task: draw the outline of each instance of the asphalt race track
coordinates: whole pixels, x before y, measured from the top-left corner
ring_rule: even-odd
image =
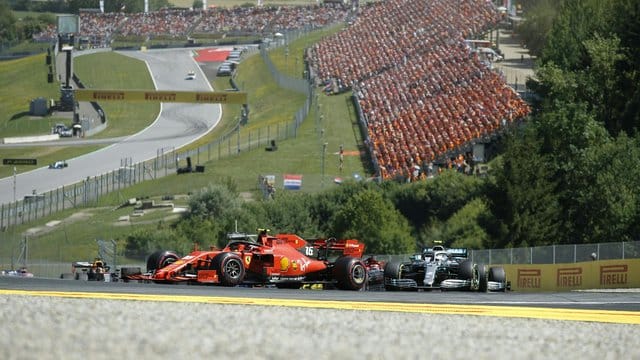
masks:
[[[611,321],[618,322],[640,324],[640,291],[631,290],[623,291],[583,291],[548,293],[520,293],[512,292],[478,293],[459,291],[427,291],[421,292],[403,291],[399,292],[377,291],[363,291],[317,290],[305,289],[295,290],[255,287],[228,287],[205,285],[175,285],[135,282],[103,282],[37,278],[6,277],[0,277],[0,295],[5,290],[17,290],[31,292],[56,292],[62,295],[73,293],[88,293],[87,298],[92,298],[94,293],[102,293],[99,297],[114,298],[140,295],[149,300],[164,299],[171,296],[178,296],[183,299],[203,297],[218,298],[226,298],[225,303],[233,303],[235,299],[254,299],[250,301],[242,300],[241,304],[256,303],[264,305],[263,299],[311,301],[322,306],[321,302],[374,302],[400,305],[413,304],[424,304],[507,307],[523,307],[521,316],[535,318],[536,314],[526,308],[536,308],[578,310],[594,310],[598,313],[603,314],[609,311],[625,311],[625,317]],[[393,311],[393,306],[389,305],[388,310]],[[277,302],[282,306],[283,302]]]
[[[291,290],[264,288],[230,288],[194,285],[165,285],[146,283],[109,283],[51,279],[0,277],[0,359],[179,359],[183,358],[252,359],[536,359],[640,359],[637,340],[640,336],[640,292],[496,293],[434,292],[354,292],[335,290]]]
[[[86,178],[106,173],[118,169],[122,159],[127,158],[136,163],[156,157],[160,148],[166,151],[174,149],[194,141],[207,133],[217,125],[221,117],[221,106],[217,104],[197,104],[163,103],[159,116],[154,123],[139,133],[125,138],[101,150],[72,159],[60,159],[67,160],[69,167],[63,170],[49,170],[46,164],[39,164],[40,168],[16,175],[16,198],[20,199],[27,194],[31,194],[34,188],[39,194],[70,184],[79,182]],[[176,90],[187,91],[191,90],[208,91],[212,90],[205,76],[191,55],[191,51],[185,49],[143,52],[137,51],[120,52],[125,55],[146,61],[157,90]],[[13,177],[0,178],[0,205],[13,201]],[[195,71],[197,76],[192,80],[185,80],[188,71]]]

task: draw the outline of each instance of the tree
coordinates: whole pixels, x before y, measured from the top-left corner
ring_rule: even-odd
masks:
[[[450,247],[476,249],[482,249],[484,244],[488,242],[488,234],[481,226],[478,221],[479,216],[487,212],[488,208],[484,200],[479,197],[467,203],[464,207],[455,213],[446,223],[441,239],[446,246]]]
[[[603,242],[636,240],[639,233],[640,203],[640,148],[637,140],[629,138],[623,134],[615,139],[598,146],[593,146],[586,150],[581,162],[577,165],[574,174],[576,191],[571,193],[573,208],[571,221],[576,224],[575,231],[571,242]]]
[[[187,217],[201,219],[215,219],[223,216],[225,212],[238,208],[241,204],[237,193],[231,190],[228,186],[221,184],[211,184],[193,195],[192,196],[189,201],[189,206],[190,210]]]
[[[467,176],[455,171],[446,170],[436,178],[425,181],[399,185],[387,190],[388,197],[405,218],[407,218],[414,229],[420,229],[424,227],[430,227],[433,222],[442,222],[446,221],[472,199],[478,196],[483,190],[483,179]]]
[[[15,29],[16,19],[7,1],[5,0],[0,0],[0,42],[12,41],[16,39],[16,33]]]
[[[611,134],[617,134],[623,127],[613,115],[621,112],[615,110],[620,108],[624,103],[628,100],[624,99],[622,90],[620,86],[621,80],[617,70],[618,65],[621,61],[625,60],[625,56],[620,52],[620,40],[616,35],[611,38],[604,38],[597,34],[592,38],[584,41],[584,46],[586,50],[589,61],[588,67],[584,72],[584,88],[586,93],[583,98],[590,100],[597,118],[602,121]]]
[[[404,254],[414,252],[417,244],[410,234],[410,228],[406,219],[394,208],[392,203],[383,197],[379,191],[368,189],[356,194],[340,207],[331,225],[335,236],[341,238],[355,238],[365,243],[367,254]]]
[[[310,209],[310,215],[314,220],[320,233],[331,234],[333,231],[331,225],[335,216],[342,204],[344,204],[351,198],[362,191],[375,188],[375,184],[364,182],[345,182],[340,186],[315,195],[309,205]]]
[[[595,0],[585,0],[583,1],[561,1],[559,8],[559,12],[554,19],[553,25],[547,38],[547,42],[542,52],[542,64],[552,62],[565,70],[572,71],[584,68],[587,62],[586,53],[583,42],[596,33],[607,34],[611,19],[609,15],[609,1]]]
[[[543,0],[535,2],[531,7],[526,9],[526,17],[523,22],[516,30],[523,39],[525,44],[531,55],[540,56],[545,44],[546,44],[548,35],[551,30],[554,19],[558,11],[558,2],[550,0]]]
[[[318,236],[318,231],[315,220],[312,218],[309,205],[312,200],[312,195],[301,193],[282,192],[276,197],[274,201],[264,201],[257,203],[264,209],[260,212],[266,217],[260,227],[273,229],[279,232],[285,232],[294,233],[304,237]]]
[[[561,228],[562,222],[560,202],[558,196],[558,183],[552,159],[549,155],[544,155],[541,142],[537,139],[535,129],[530,129],[524,133],[510,136],[507,141],[507,149],[500,162],[495,163],[495,182],[490,185],[487,192],[491,213],[480,217],[479,221],[491,236],[484,244],[487,248],[513,247],[523,245],[539,245],[555,243],[561,235]]]

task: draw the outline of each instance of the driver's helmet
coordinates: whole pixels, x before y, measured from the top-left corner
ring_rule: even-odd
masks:
[[[448,257],[446,252],[437,252],[435,256],[435,260],[441,261],[445,261],[449,258]]]

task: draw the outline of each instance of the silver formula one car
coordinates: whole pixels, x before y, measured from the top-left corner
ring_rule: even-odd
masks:
[[[392,261],[387,263],[384,270],[384,282],[386,290],[428,290],[435,289],[446,290],[493,291],[507,291],[511,285],[507,282],[504,267],[494,266],[489,267],[483,264],[474,263],[466,257],[468,253],[467,248],[454,248],[446,249],[442,246],[436,246],[424,250],[422,254],[415,254],[410,261]]]

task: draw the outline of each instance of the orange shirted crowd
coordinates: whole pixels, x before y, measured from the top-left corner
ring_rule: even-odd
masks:
[[[435,161],[454,158],[475,141],[484,139],[528,114],[531,110],[512,88],[463,41],[494,27],[501,19],[501,14],[489,0],[386,0],[351,8],[338,3],[293,7],[244,7],[191,10],[170,9],[153,12],[132,14],[85,11],[80,13],[80,35],[96,39],[94,46],[108,46],[108,40],[113,34],[149,36],[231,32],[266,35],[281,31],[322,26],[351,18],[353,9],[358,13],[349,27],[316,43],[306,53],[306,60],[317,84],[325,86],[327,92],[350,90],[354,91],[368,135],[366,140],[381,178],[415,178],[415,167],[423,169]]]
[[[425,168],[427,164],[438,160],[443,161],[475,140],[483,139],[529,113],[529,108],[513,89],[506,84],[499,74],[493,71],[463,41],[493,26],[501,19],[501,15],[490,2],[473,0],[450,1],[446,0],[388,0],[363,9],[353,25],[346,30],[313,46],[309,61],[321,84],[336,82],[354,90],[366,124],[370,149],[383,179],[399,177],[413,180],[416,167]]]

